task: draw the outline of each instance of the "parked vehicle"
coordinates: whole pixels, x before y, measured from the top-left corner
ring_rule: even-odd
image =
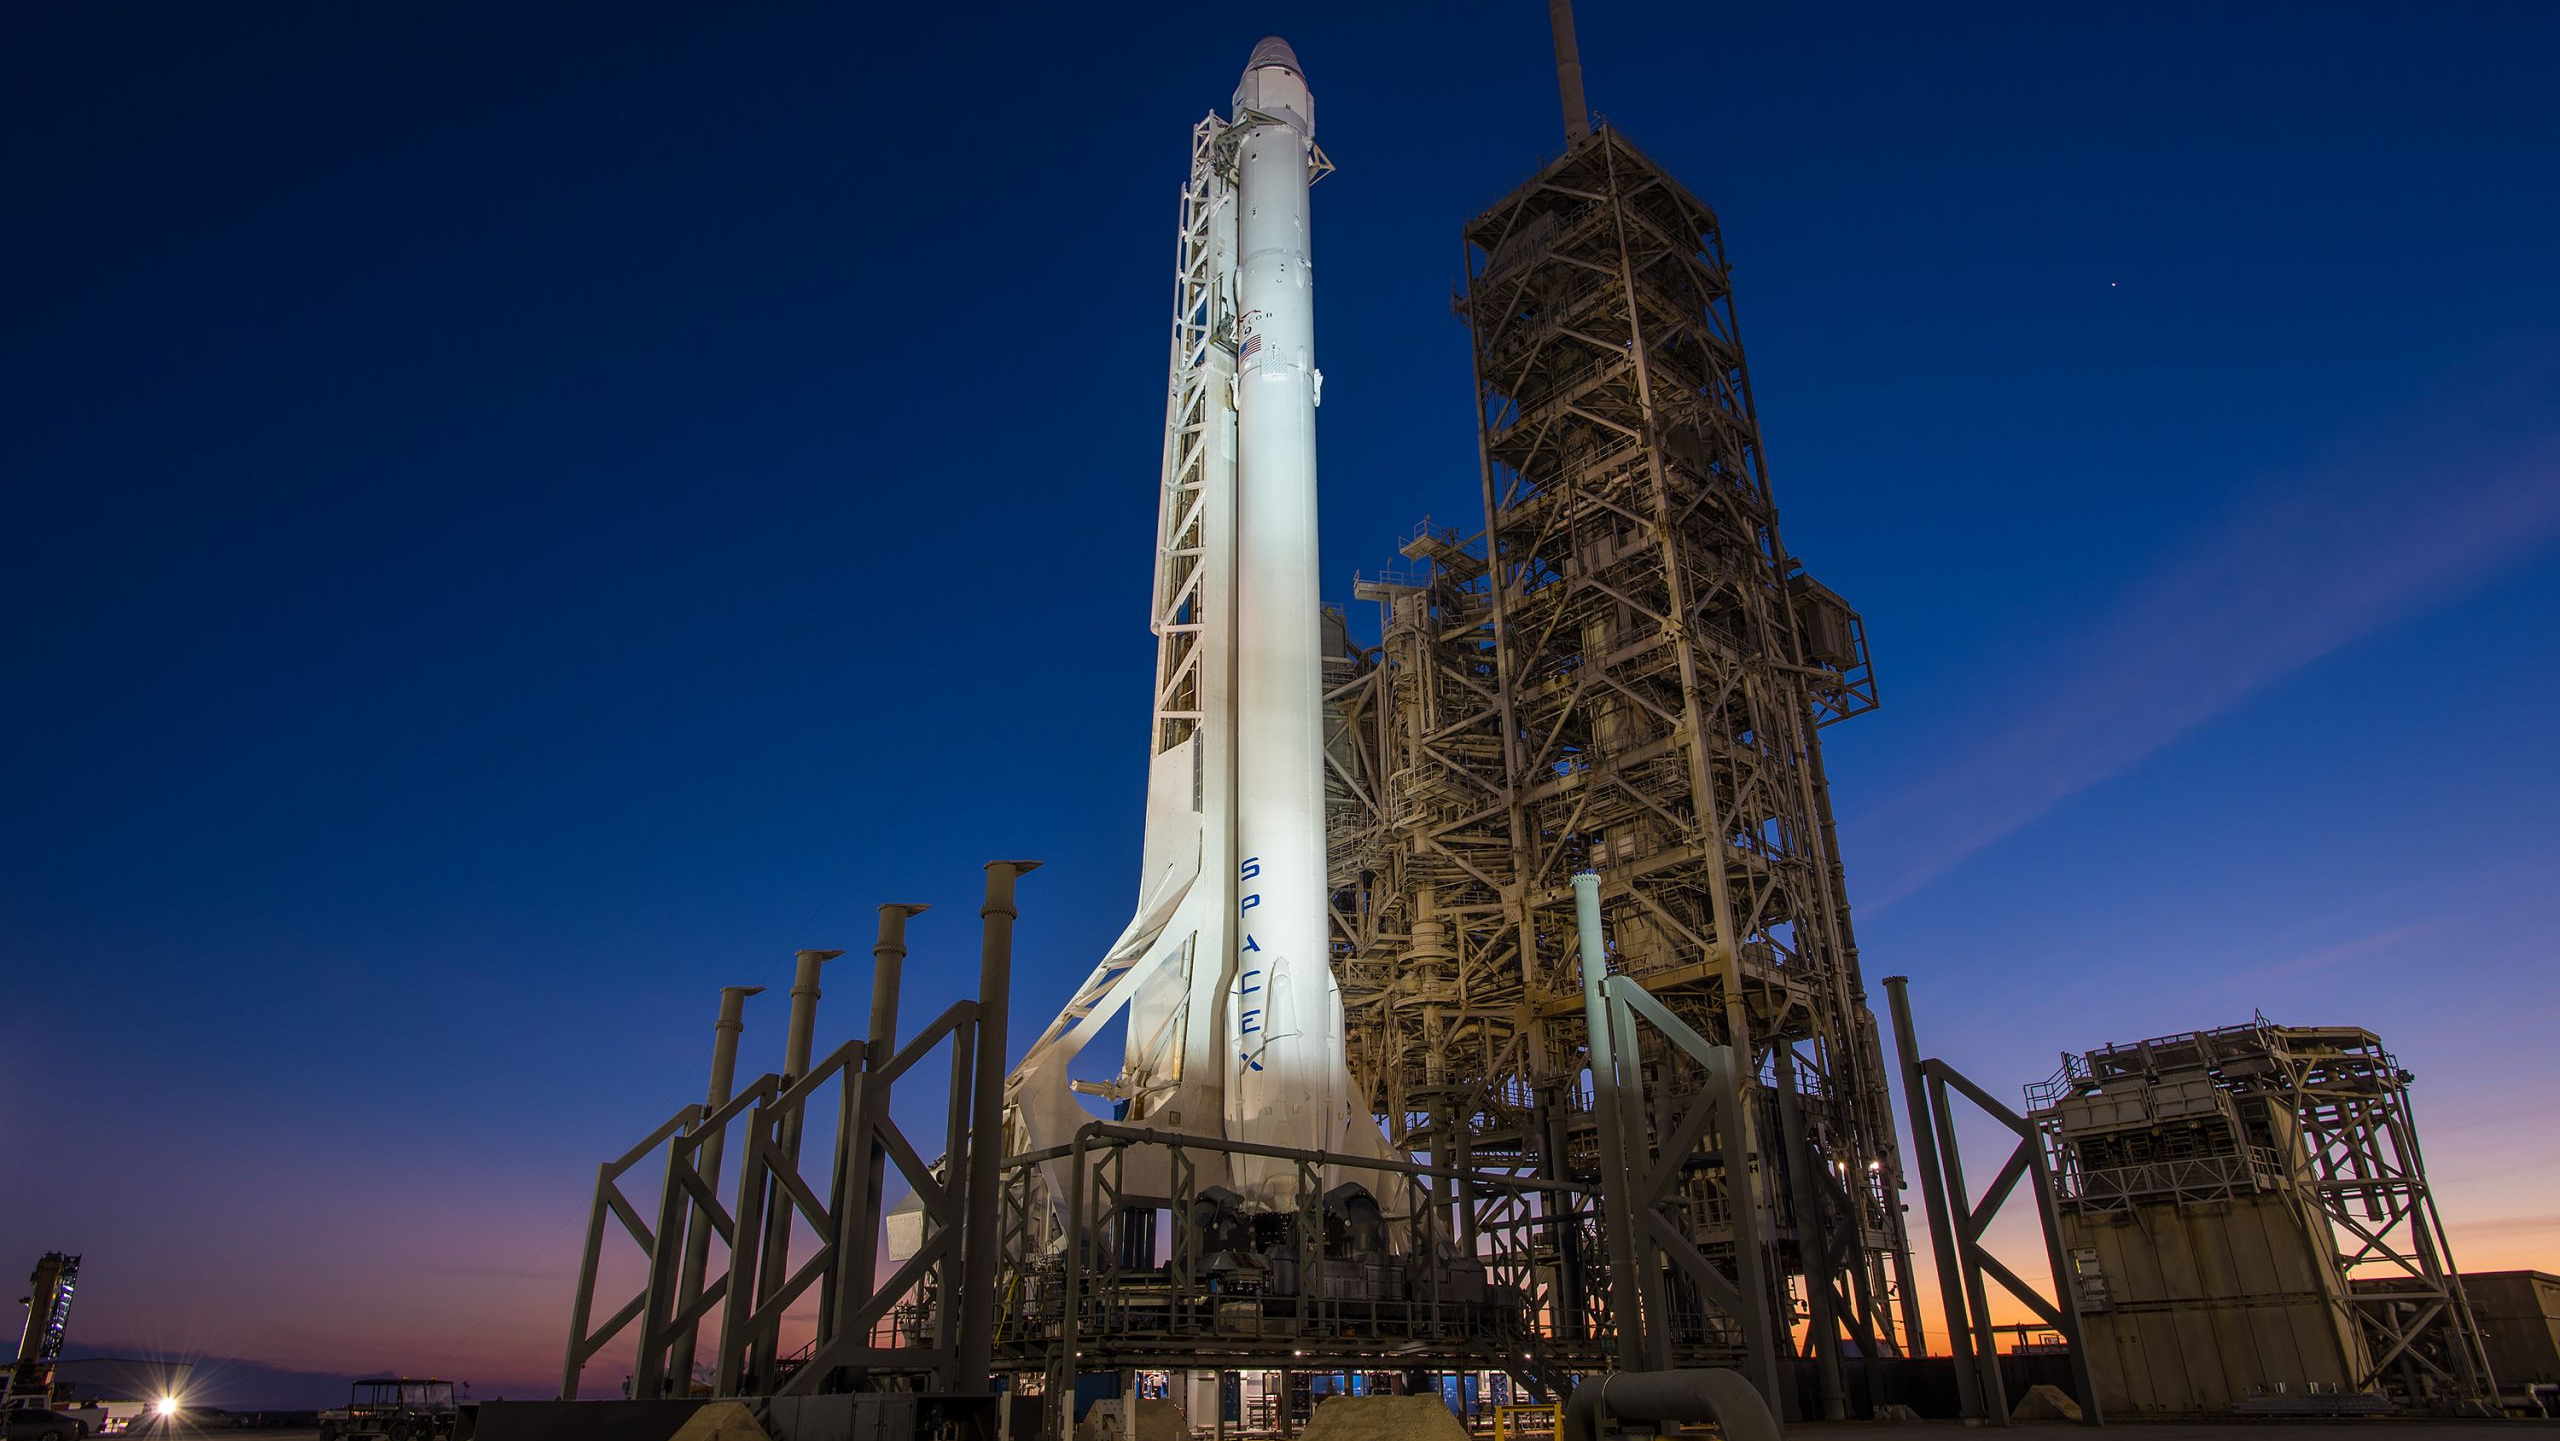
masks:
[[[382,1438],[386,1441],[449,1441],[458,1419],[455,1382],[433,1379],[407,1378],[374,1378],[354,1382],[348,1407],[321,1412],[320,1441],[351,1441],[355,1438]]]
[[[0,1411],[0,1437],[8,1441],[78,1441],[90,1432],[87,1423],[80,1418],[58,1410],[30,1407],[11,1407]]]

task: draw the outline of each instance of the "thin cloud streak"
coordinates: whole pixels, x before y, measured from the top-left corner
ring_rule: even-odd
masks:
[[[2331,945],[2267,965],[2234,971],[2223,978],[2220,989],[2227,990],[2265,986],[2269,983],[2323,971],[2395,949],[2412,941],[2444,932],[2454,926],[2454,917],[2436,917],[2382,930],[2358,938]]]
[[[2492,1218],[2488,1220],[2467,1222],[2455,1228],[2458,1231],[2489,1235],[2516,1233],[2543,1233],[2560,1234],[2560,1211]]]
[[[2315,660],[2479,584],[2525,558],[2560,530],[2560,436],[2545,432],[2532,444],[2458,463],[2445,458],[2445,432],[2491,428],[2476,414],[2429,426],[2392,456],[2362,455],[2244,508],[2128,595],[2094,630],[2069,647],[2060,680],[2003,709],[2015,718],[1938,767],[1930,777],[1859,820],[1864,844],[1893,878],[1868,909],[1905,899],[1969,858]]]

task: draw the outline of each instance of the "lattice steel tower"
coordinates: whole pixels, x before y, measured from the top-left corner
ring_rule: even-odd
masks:
[[[1716,216],[1616,131],[1579,124],[1579,66],[1559,25],[1570,145],[1563,157],[1465,227],[1466,280],[1456,306],[1472,334],[1485,528],[1471,538],[1425,525],[1402,551],[1415,568],[1366,580],[1357,595],[1380,605],[1382,645],[1341,647],[1330,682],[1337,941],[1356,1069],[1400,1147],[1476,1166],[1593,1175],[1571,874],[1598,871],[1616,970],[1634,977],[1702,1032],[1751,1056],[1752,1176],[1736,1185],[1706,1137],[1670,1204],[1701,1251],[1730,1261],[1735,1205],[1754,1207],[1779,1336],[1801,1317],[1831,1382],[1843,1358],[1920,1350],[1887,1075],[1859,969],[1817,731],[1878,703],[1861,620],[1845,602],[1804,573],[1780,539]],[[1684,1350],[1712,1357],[1740,1333],[1700,1300]],[[1699,1084],[1673,1054],[1646,1055],[1661,1095]],[[1555,1258],[1567,1279],[1597,1265],[1588,1254]]]

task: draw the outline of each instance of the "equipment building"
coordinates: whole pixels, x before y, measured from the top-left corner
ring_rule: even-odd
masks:
[[[2354,1027],[2284,1027],[2261,1020],[2068,1055],[2058,1076],[2029,1091],[2030,1117],[2045,1134],[2080,1319],[2097,1385],[2110,1414],[2184,1416],[2264,1409],[2338,1409],[2362,1394],[2420,1410],[2487,1398],[2492,1370],[2426,1182],[2405,1073],[2372,1032]]]

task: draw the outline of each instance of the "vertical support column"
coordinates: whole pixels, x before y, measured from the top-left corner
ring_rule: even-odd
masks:
[[[586,1359],[593,1300],[608,1209],[606,1194],[613,1163],[600,1163],[573,1304],[570,1342],[564,1366],[561,1400],[576,1401],[581,1372]]]
[[[2081,1321],[2071,1264],[2060,1226],[2057,1192],[2042,1140],[2032,1123],[2022,1121],[2017,1128],[2029,1163],[2029,1177],[2043,1232],[2054,1293],[2054,1305],[2069,1352],[2085,1425],[2104,1425],[2103,1407],[2094,1380],[2092,1360]]]
[[[1937,1134],[1949,1203],[1954,1213],[1954,1235],[1960,1278],[1971,1316],[1973,1357],[1987,1421],[2001,1426],[2010,1423],[2005,1385],[1998,1362],[1997,1338],[1990,1315],[1969,1186],[1965,1177],[1946,1084],[1931,1063],[1923,1062],[1928,1110]]]
[[[1568,1192],[1544,1191],[1534,1204],[1557,1252],[1560,1335],[1573,1340],[1587,1339],[1589,1332],[1586,1284],[1580,1240],[1579,1204]],[[1538,1177],[1549,1182],[1565,1183],[1566,1129],[1562,1089],[1542,1087],[1535,1122],[1540,1141]],[[1590,998],[1586,991],[1586,1018]]]
[[[1745,1043],[1724,1046],[1721,1064],[1708,1068],[1722,1114],[1716,1119],[1722,1169],[1727,1177],[1735,1251],[1735,1286],[1740,1295],[1748,1361],[1745,1374],[1774,1414],[1785,1414],[1788,1393],[1781,1376],[1775,1289],[1768,1271],[1775,1258],[1768,1233],[1770,1214],[1760,1205],[1761,1183],[1753,1173],[1755,1119],[1748,1102],[1754,1085],[1753,1050]]]
[[[1080,1368],[1082,1285],[1088,1261],[1086,1199],[1090,1183],[1087,1171],[1088,1139],[1081,1127],[1071,1145],[1065,1228],[1066,1263],[1064,1267],[1058,1346],[1048,1388],[1055,1401],[1056,1441],[1072,1441],[1075,1423],[1075,1394]]]
[[[1792,1042],[1781,1042],[1774,1048],[1774,1075],[1796,1233],[1809,1304],[1808,1339],[1816,1365],[1820,1403],[1824,1420],[1844,1420],[1846,1408],[1828,1238],[1822,1221],[1814,1179],[1815,1162],[1798,1089],[1796,1058]]]
[[[714,1393],[723,1397],[741,1395],[749,1376],[750,1348],[755,1339],[750,1325],[758,1294],[756,1285],[767,1217],[765,1207],[774,1142],[770,1095],[747,1114],[734,1212],[729,1290],[724,1303]]]
[[[788,1022],[783,1080],[786,1088],[805,1074],[812,1058],[816,1012],[821,995],[820,974],[823,963],[841,956],[843,951],[802,949],[795,952],[795,979],[790,993],[791,1005]]]
[[[1892,1254],[1891,1265],[1894,1285],[1900,1301],[1904,1335],[1902,1355],[1917,1359],[1927,1355],[1923,1311],[1906,1226],[1897,1226],[1904,1243]],[[1890,1130],[1890,1112],[1884,1120],[1885,1129]]]
[[[743,1028],[743,1001],[765,990],[763,986],[732,986],[722,988],[707,1096],[706,1117],[715,1115],[733,1096],[736,1059]],[[687,1310],[702,1296],[713,1232],[699,1206],[689,1203],[684,1213],[688,1218],[678,1304]],[[701,1325],[697,1321],[684,1327],[673,1343],[667,1372],[681,1395],[690,1393]],[[706,1187],[717,1195],[724,1158],[726,1123],[702,1140],[696,1166]]]
[[[820,970],[823,963],[843,955],[842,950],[797,950],[781,1088],[786,1091],[807,1073],[812,1057],[815,1021],[820,994]],[[751,1307],[780,1289],[789,1276],[789,1254],[794,1207],[787,1194],[775,1185],[764,1208],[764,1232],[754,1290],[741,1299],[734,1264],[730,1305]],[[796,1170],[800,1156],[805,1107],[794,1107],[779,1118],[775,1165]],[[772,1386],[778,1353],[778,1328],[752,1338],[753,1357],[748,1366],[762,1386]]]
[[[875,1069],[893,1053],[899,1013],[902,969],[907,953],[905,922],[930,908],[920,903],[892,903],[879,906],[879,928],[872,954],[875,964],[869,1023],[866,1040],[867,1069]]]
[[[981,908],[982,938],[978,1039],[967,1164],[966,1216],[963,1246],[961,1313],[955,1371],[958,1384],[973,1391],[992,1386],[992,1346],[997,1289],[996,1264],[1001,1250],[998,1223],[1012,939],[1018,912],[1015,895],[1017,877],[1039,866],[1037,861],[1000,861],[987,864],[985,897]]]
[[[1940,1165],[1935,1114],[1930,1108],[1907,998],[1907,977],[1884,977],[1914,1144],[1914,1158],[1918,1171],[1957,1379],[1961,1413],[1969,1419],[1986,1419],[1973,1350],[1973,1329],[1966,1305],[1944,1178]]]
[[[649,1248],[649,1266],[637,1319],[638,1335],[633,1370],[627,1381],[628,1394],[636,1398],[665,1396],[671,1392],[667,1367],[669,1324],[678,1307],[678,1286],[693,1207],[691,1195],[680,1185],[678,1165],[690,1137],[706,1114],[700,1107],[688,1107],[679,1130],[669,1138],[669,1153]]]
[[[955,1393],[967,1389],[960,1378],[958,1341],[966,1252],[967,1181],[970,1131],[975,1112],[971,1100],[977,1074],[976,1049],[984,1043],[983,1012],[974,1009],[969,1024],[955,1031],[946,1101],[946,1129],[944,1154],[947,1158],[945,1202],[941,1215],[929,1218],[936,1230],[952,1232],[951,1241],[934,1268],[935,1302],[931,1314],[934,1349],[941,1355],[937,1365],[940,1389]]]
[[[1474,1188],[1475,1163],[1472,1144],[1473,1115],[1459,1115],[1454,1104],[1450,1109],[1452,1133],[1455,1137],[1454,1161],[1458,1176],[1447,1184],[1453,1196],[1453,1242],[1461,1255],[1477,1255],[1477,1195]],[[1470,1101],[1470,1111],[1482,1103],[1478,1092],[1478,1099]]]
[[[876,1115],[885,1113],[887,1097],[871,1078],[893,1058],[898,1017],[902,966],[907,953],[906,922],[929,908],[923,904],[895,903],[880,905],[869,1024],[865,1042],[863,1073],[851,1083],[850,1153],[845,1157],[846,1188],[837,1203],[837,1250],[845,1280],[836,1292],[832,1333],[840,1336],[855,1314],[871,1300],[877,1283],[877,1255],[887,1160],[873,1130]]]
[[[1609,1009],[1603,995],[1605,944],[1598,902],[1599,876],[1586,870],[1573,877],[1588,1046],[1599,1135],[1602,1172],[1599,1189],[1610,1260],[1609,1287],[1620,1369],[1645,1369],[1644,1331],[1637,1285],[1635,1222],[1631,1206],[1633,1179],[1627,1168]]]
[[[1608,988],[1608,1039],[1617,1078],[1617,1110],[1625,1155],[1625,1183],[1634,1191],[1643,1176],[1660,1165],[1653,1155],[1653,1140],[1659,1129],[1647,1101],[1639,1033],[1634,1012],[1615,987]],[[1670,1368],[1670,1315],[1662,1258],[1653,1240],[1644,1233],[1651,1207],[1633,1217],[1634,1234],[1629,1238],[1636,1258],[1635,1284],[1643,1305],[1643,1366],[1650,1371]]]
[[[1942,1062],[1926,1059],[1917,1063],[1926,1097],[1913,1100],[1916,1131],[1923,1110],[1935,1136],[1947,1203],[1952,1214],[1953,1286],[1963,1302],[1961,1316],[1951,1311],[1950,1330],[1960,1335],[1959,1361],[1970,1354],[1977,1406],[1985,1423],[2004,1426],[2010,1424],[2005,1384],[1999,1365],[1996,1332],[1990,1319],[1980,1244],[1969,1187],[1964,1174]]]

